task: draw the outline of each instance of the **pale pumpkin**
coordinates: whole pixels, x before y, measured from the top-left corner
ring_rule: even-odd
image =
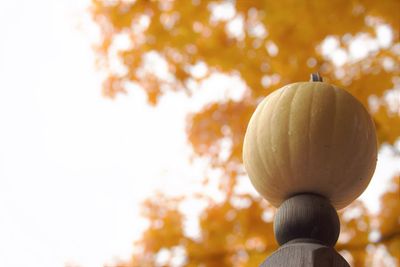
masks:
[[[317,81],[318,82],[301,82],[287,85],[266,97],[257,107],[249,123],[244,141],[243,154],[244,164],[252,183],[259,193],[274,206],[279,207],[283,201],[294,195],[302,193],[313,193],[326,197],[336,209],[340,209],[348,205],[365,190],[374,172],[377,158],[377,145],[375,127],[372,119],[362,104],[350,94],[344,90],[329,84]]]

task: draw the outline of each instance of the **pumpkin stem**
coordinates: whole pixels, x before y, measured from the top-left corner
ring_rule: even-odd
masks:
[[[316,73],[312,73],[310,76],[310,82],[323,82],[322,76],[320,76],[320,75],[317,71]]]

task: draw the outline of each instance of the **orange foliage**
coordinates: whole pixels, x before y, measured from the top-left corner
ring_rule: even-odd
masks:
[[[139,84],[146,93],[150,104],[155,105],[163,94],[170,91],[182,91],[192,94],[197,92],[188,87],[198,88],[217,73],[238,77],[244,82],[246,90],[241,99],[216,101],[207,105],[201,110],[188,116],[187,125],[187,135],[196,156],[210,158],[210,168],[222,170],[221,187],[226,197],[222,203],[210,203],[200,217],[200,235],[199,239],[190,238],[184,231],[185,218],[178,208],[180,202],[158,197],[146,202],[144,206],[150,225],[139,242],[135,245],[141,252],[134,255],[128,266],[156,266],[156,259],[160,251],[167,251],[169,256],[166,266],[172,265],[176,257],[184,259],[181,266],[257,266],[275,247],[271,221],[263,219],[263,214],[274,210],[254,196],[235,194],[238,178],[245,175],[241,161],[241,150],[246,125],[255,107],[262,97],[288,83],[307,80],[311,72],[320,72],[326,81],[347,89],[371,110],[375,122],[380,144],[386,143],[392,146],[400,135],[400,101],[398,93],[391,97],[394,107],[389,104],[386,97],[387,93],[399,89],[400,64],[399,21],[400,0],[304,1],[283,0],[243,1],[154,1],[92,0],[91,12],[101,31],[101,41],[97,48],[99,65],[109,71],[109,78],[104,82],[103,93],[111,98],[120,93],[126,93],[128,83]],[[400,256],[398,176],[393,186],[397,191],[389,191],[381,198],[384,208],[378,216],[371,216],[361,202],[356,202],[346,210],[357,209],[361,211],[358,217],[348,220],[342,219],[342,235],[349,235],[348,240],[338,243],[337,248],[351,254],[354,266],[371,266],[374,249],[382,245],[396,262]],[[375,44],[365,56],[354,57],[354,39]],[[336,45],[336,52],[349,60],[335,63],[334,52],[326,53],[323,46],[329,42]],[[222,149],[221,141],[228,139],[231,143],[228,157],[219,157]],[[380,42],[376,39],[382,29],[390,30],[388,41]],[[150,57],[165,67],[160,73],[152,69]],[[376,242],[370,240],[369,233],[374,230],[379,231],[382,237]],[[192,70],[201,63],[207,68],[202,76]],[[237,207],[231,203],[235,197],[247,203],[246,207]],[[118,39],[125,38],[129,44],[118,47]],[[370,99],[375,99],[375,105],[370,105]],[[115,69],[115,61],[119,63],[119,67]],[[379,226],[373,224],[378,219]]]

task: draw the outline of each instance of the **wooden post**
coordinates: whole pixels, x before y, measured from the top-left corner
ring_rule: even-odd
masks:
[[[274,233],[277,240],[281,247],[261,264],[260,267],[302,266],[350,267],[346,261],[333,247],[338,239],[340,228],[339,218],[335,209],[326,198],[312,194],[300,194],[287,199],[279,208],[274,221]]]

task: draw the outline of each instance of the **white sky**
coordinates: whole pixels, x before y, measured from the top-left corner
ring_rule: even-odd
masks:
[[[88,1],[76,0],[0,1],[0,238],[0,266],[63,267],[67,261],[87,267],[101,266],[116,257],[129,259],[132,248],[132,242],[146,225],[139,217],[139,203],[156,189],[171,192],[178,190],[193,190],[193,182],[201,178],[201,167],[189,166],[188,157],[190,150],[187,145],[184,131],[185,114],[191,105],[183,95],[166,96],[156,109],[147,106],[144,95],[138,89],[113,101],[101,97],[101,78],[94,66],[94,56],[92,50],[93,32],[85,26],[78,28],[81,23],[85,24],[88,19],[85,11]],[[364,195],[372,210],[376,209],[377,198],[382,190],[382,179],[387,179],[396,167],[394,159],[384,153],[380,157],[377,173],[380,178],[374,180]],[[206,101],[200,94],[199,101]]]
[[[83,19],[85,2],[81,1],[2,1],[0,11],[0,233],[0,266],[62,266],[67,262],[75,262],[85,266],[101,266],[115,256],[130,258],[133,240],[144,226],[143,221],[138,220],[138,204],[157,187],[166,191],[182,186],[188,187],[191,181],[202,174],[196,174],[187,166],[189,150],[185,144],[184,126],[185,114],[184,97],[165,99],[158,109],[148,108],[143,94],[136,90],[126,97],[121,97],[114,101],[101,97],[101,79],[94,67],[94,58],[91,48],[91,38],[84,29],[77,29]]]

